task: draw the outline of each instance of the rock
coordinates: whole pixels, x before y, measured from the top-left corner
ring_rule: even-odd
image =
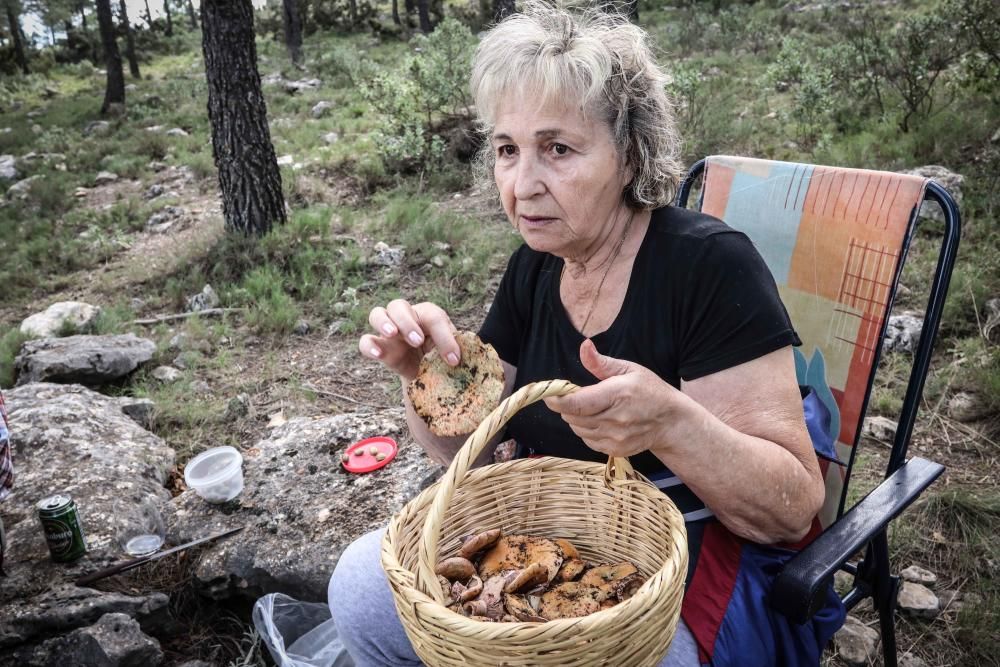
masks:
[[[292,331],[293,334],[298,335],[307,335],[310,331],[310,326],[308,321],[304,320],[299,320],[296,324]]]
[[[921,584],[932,585],[937,582],[937,575],[930,571],[916,565],[912,565],[904,569],[900,574],[905,581]]]
[[[277,165],[282,166],[292,165],[294,162],[294,157],[291,155],[284,155],[277,158]]]
[[[426,457],[422,449],[407,437],[400,444],[399,453],[387,467],[365,475],[348,474],[340,465],[340,457],[348,446],[364,438],[380,435],[402,438],[405,417],[401,408],[375,414],[347,413],[321,419],[292,418],[244,453],[245,488],[239,498],[223,506],[207,504],[190,489],[176,498],[166,516],[171,538],[175,542],[238,525],[247,527],[241,533],[206,547],[194,578],[202,593],[216,599],[239,595],[253,598],[270,591],[281,591],[302,600],[325,600],[329,577],[343,549],[356,538],[384,523],[417,493],[423,480],[440,468]],[[326,509],[330,517],[320,524],[316,519]]]
[[[159,161],[153,160],[155,161],[151,161],[147,164],[147,168],[154,172],[160,172],[166,169],[167,167],[166,163]]]
[[[901,173],[915,175],[931,179],[947,189],[960,207],[962,202],[962,186],[965,178],[961,175],[951,171],[944,167],[936,165],[927,165],[915,169],[902,171]],[[935,220],[940,222],[944,220],[943,212],[940,206],[935,202],[925,202],[920,208],[920,216],[929,219]]]
[[[178,667],[217,667],[215,663],[208,662],[200,660],[192,660],[181,663],[176,666]]]
[[[54,337],[65,327],[69,326],[78,331],[87,329],[94,321],[100,312],[99,308],[83,302],[59,302],[51,304],[44,312],[34,314],[23,320],[20,326],[20,332],[35,337]]]
[[[201,292],[188,298],[186,302],[188,311],[193,312],[197,312],[218,307],[220,302],[219,298],[211,286],[206,283]]]
[[[438,254],[431,258],[430,262],[434,267],[441,268],[445,266],[447,262],[447,258],[443,255]]]
[[[100,186],[109,184],[118,180],[118,175],[112,172],[102,171],[97,174],[94,180],[94,186]]]
[[[908,652],[906,652],[899,656],[898,667],[927,667],[927,663],[923,659]]]
[[[375,254],[370,263],[377,265],[393,267],[399,266],[402,262],[405,255],[405,251],[401,246],[391,247],[387,244],[381,241],[375,244],[374,249]]]
[[[31,125],[30,129],[33,134],[39,135],[44,132],[44,128],[40,125],[36,123]]]
[[[196,380],[190,383],[190,389],[193,393],[202,395],[206,395],[211,393],[211,389],[209,384],[203,380]]]
[[[152,125],[144,128],[147,132],[156,133],[160,133],[164,131],[164,126],[160,125]]]
[[[15,181],[19,178],[19,173],[16,168],[16,158],[12,155],[0,155],[0,180]]]
[[[986,321],[983,327],[983,335],[990,343],[1000,343],[1000,298],[993,298],[986,301]]]
[[[854,586],[855,576],[847,572],[838,569],[834,574],[834,590],[842,597],[848,593]]]
[[[183,373],[178,369],[168,366],[160,366],[152,371],[152,377],[164,383],[172,383],[178,381],[183,377]]]
[[[118,335],[77,335],[60,338],[44,338],[25,342],[15,360],[18,386],[41,381],[98,385],[125,377],[141,365],[151,360],[156,348],[154,341],[129,334]]]
[[[904,614],[919,618],[932,619],[936,617],[940,610],[940,602],[931,590],[921,584],[904,581],[899,591],[897,600],[899,608]]]
[[[13,426],[11,438],[16,458],[17,479],[11,495],[3,502],[3,516],[9,542],[5,564],[8,575],[0,587],[0,650],[94,623],[105,613],[121,612],[138,618],[151,633],[155,624],[166,621],[168,596],[162,593],[127,595],[77,587],[68,583],[85,573],[106,567],[122,557],[114,543],[115,527],[114,502],[123,496],[138,501],[150,498],[166,504],[171,494],[163,487],[175,460],[174,451],[123,413],[120,401],[76,385],[33,383],[5,391],[5,399]],[[35,504],[41,499],[57,493],[69,493],[76,502],[90,551],[76,562],[61,564],[51,562],[45,540],[38,525]],[[0,653],[0,664],[7,664]]]
[[[143,633],[138,622],[123,613],[109,613],[104,615],[93,625],[75,630],[67,635],[46,641],[39,649],[47,656],[39,664],[49,667],[63,667],[67,656],[73,656],[73,662],[80,667],[155,667],[163,663],[164,657],[159,642]]]
[[[346,324],[346,321],[342,319],[337,319],[332,322],[327,328],[327,336],[331,336],[339,334],[343,329]]]
[[[33,183],[42,179],[42,175],[35,175],[16,182],[15,184],[9,187],[6,193],[6,198],[13,200],[23,200],[27,199]]]
[[[893,442],[898,425],[896,421],[880,416],[873,416],[864,418],[862,429],[863,434],[867,435],[878,441],[891,444]]]
[[[336,132],[330,132],[323,135],[323,140],[328,144],[333,144],[339,142],[339,134]]]
[[[280,72],[275,72],[262,77],[261,81],[263,85],[275,85],[284,84],[285,81]]]
[[[318,119],[325,115],[327,111],[334,108],[334,106],[331,102],[325,101],[321,101],[312,107],[311,112],[312,117]]]
[[[108,121],[100,120],[90,121],[84,128],[83,131],[84,136],[107,136],[111,130],[111,126]]]
[[[162,184],[154,183],[144,192],[143,197],[144,199],[149,200],[153,199],[163,194],[165,190],[164,186]]]
[[[174,222],[179,218],[184,215],[185,211],[182,207],[172,206],[166,206],[155,213],[148,218],[146,224],[146,228],[152,230],[156,228],[162,228],[165,224]]]
[[[954,419],[960,422],[971,422],[992,415],[993,412],[987,402],[982,399],[978,393],[960,392],[952,397],[948,403],[948,414]]]
[[[293,95],[300,92],[315,90],[322,84],[319,79],[311,78],[313,79],[303,79],[296,81],[285,81],[283,85],[286,92]]]
[[[168,343],[168,349],[172,351],[179,351],[184,349],[189,339],[188,333],[181,332],[173,336]]]
[[[239,394],[228,402],[223,418],[227,422],[235,421],[240,418],[249,415],[251,411],[250,397],[246,394]]]
[[[76,198],[82,198],[86,197],[89,193],[90,189],[82,186],[75,188],[73,195]]]
[[[864,667],[874,662],[880,639],[878,631],[864,624],[853,616],[847,615],[844,626],[834,634],[834,641],[839,657],[850,667]]]
[[[166,136],[175,137],[186,137],[190,134],[181,128],[177,127],[166,131]]]
[[[132,83],[125,85],[125,91],[128,93],[133,93],[137,92],[138,88],[137,84]]]
[[[890,315],[884,341],[884,352],[897,352],[914,353],[919,343],[923,321],[919,313],[909,311],[896,315]]]

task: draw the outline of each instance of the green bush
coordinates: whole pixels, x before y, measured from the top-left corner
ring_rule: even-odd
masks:
[[[21,333],[19,328],[15,327],[8,330],[0,339],[0,388],[11,387],[15,382],[14,361],[23,343],[32,337]]]

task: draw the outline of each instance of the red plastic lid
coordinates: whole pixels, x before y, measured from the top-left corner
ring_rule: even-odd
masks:
[[[392,438],[381,436],[364,439],[348,447],[345,453],[350,457],[342,462],[343,467],[351,473],[367,473],[381,468],[390,462],[395,456],[398,450],[397,444]],[[385,458],[380,461],[375,459],[379,453],[385,454]],[[373,454],[373,448],[378,451]]]

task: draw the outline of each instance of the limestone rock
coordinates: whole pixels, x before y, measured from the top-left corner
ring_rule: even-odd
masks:
[[[16,158],[12,155],[0,155],[0,180],[15,181],[19,178],[19,173],[16,167]]]
[[[426,457],[422,449],[408,438],[401,440],[405,418],[401,408],[375,414],[347,413],[321,419],[293,418],[273,430],[270,435],[244,452],[244,490],[238,498],[223,505],[209,505],[190,490],[175,498],[165,517],[170,530],[170,539],[178,543],[242,524],[244,531],[207,547],[195,575],[203,594],[218,599],[239,595],[255,597],[278,590],[302,600],[325,601],[328,579],[343,549],[357,537],[386,523],[388,519],[419,491],[421,483],[440,468]],[[368,474],[356,475],[346,472],[339,463],[346,448],[361,439],[378,435],[393,436],[401,443],[398,454],[388,466]],[[325,509],[329,513],[327,521],[316,521]]]
[[[101,171],[95,176],[94,183],[95,186],[103,186],[114,182],[118,180],[118,175],[112,172],[106,171]]]
[[[844,625],[834,636],[834,642],[840,658],[850,667],[864,667],[872,663],[875,657],[880,638],[878,631],[864,624],[852,616],[848,615]]]
[[[235,421],[241,417],[248,416],[252,410],[249,394],[242,393],[229,400],[223,418],[227,422]]]
[[[67,635],[47,641],[40,648],[48,654],[43,664],[47,667],[63,667],[68,656],[73,656],[73,663],[79,667],[155,667],[163,663],[164,657],[158,641],[142,633],[138,622],[123,613],[110,613],[102,616],[94,625],[78,629]]]
[[[206,395],[211,393],[211,388],[207,381],[203,380],[196,380],[190,383],[190,391],[196,394],[202,395]]]
[[[902,571],[900,574],[903,579],[910,582],[927,585],[934,585],[937,581],[937,575],[930,571],[915,565],[911,565]]]
[[[329,132],[325,134],[324,133],[323,138],[324,142],[328,144],[333,144],[339,142],[339,134],[336,132]]]
[[[865,417],[862,427],[862,433],[871,437],[876,440],[890,444],[892,443],[898,426],[897,422],[885,417],[876,416]]]
[[[900,610],[904,613],[914,617],[932,619],[936,617],[940,610],[940,602],[931,590],[921,584],[904,581],[899,591],[897,600]]]
[[[921,658],[910,653],[906,652],[899,656],[898,663],[898,667],[928,667],[926,662]]]
[[[93,623],[106,613],[120,612],[135,616],[143,623],[163,622],[169,597],[162,593],[129,595],[79,588],[69,583],[78,577],[116,562],[122,556],[114,544],[115,526],[114,502],[123,497],[138,501],[149,498],[166,504],[171,495],[164,487],[175,458],[174,451],[123,413],[119,401],[77,385],[37,383],[14,388],[4,394],[13,426],[11,439],[16,459],[17,481],[10,496],[3,502],[3,515],[9,543],[4,566],[9,575],[0,587],[0,650]],[[74,563],[59,564],[51,562],[45,538],[38,526],[35,505],[39,500],[56,493],[68,493],[76,501],[90,551]]]
[[[308,334],[310,330],[310,325],[308,321],[304,320],[299,320],[295,325],[292,332],[293,334],[302,336]]]
[[[992,412],[990,406],[977,393],[959,392],[952,397],[948,403],[948,413],[954,419],[961,422],[971,422],[989,416]]]
[[[321,80],[314,78],[309,78],[296,81],[285,81],[283,84],[285,91],[290,94],[294,94],[302,92],[316,90],[321,84]]]
[[[151,399],[145,398],[121,397],[117,399],[121,410],[130,418],[142,427],[151,430],[155,413],[155,404]]]
[[[318,119],[325,115],[327,111],[334,108],[334,105],[328,101],[321,101],[312,107],[311,112],[312,117]]]
[[[68,324],[78,331],[83,330],[90,326],[100,312],[99,308],[83,302],[58,302],[51,305],[44,311],[30,316],[23,321],[20,326],[20,332],[35,337],[43,338],[56,336],[64,326]]]
[[[151,372],[152,377],[164,383],[172,383],[180,380],[183,376],[182,372],[175,368],[168,366],[159,366]]]
[[[962,202],[962,188],[965,178],[961,175],[951,171],[943,166],[933,165],[929,165],[905,171],[901,173],[916,175],[934,180],[948,191],[960,207]],[[940,221],[944,220],[943,212],[940,206],[935,202],[924,201],[920,210],[920,216],[929,219]]]
[[[884,344],[884,352],[896,352],[914,353],[919,343],[921,329],[923,321],[919,313],[911,312],[906,312],[890,316],[885,335]]]
[[[986,301],[986,321],[983,327],[983,335],[990,343],[1000,343],[1000,298],[993,298]]]
[[[218,307],[220,302],[217,294],[211,286],[206,284],[200,293],[192,296],[187,299],[187,307],[190,312],[197,312]]]
[[[41,175],[35,175],[16,182],[15,184],[9,187],[6,193],[6,197],[11,200],[25,200],[28,196],[33,183],[41,179]]]
[[[79,335],[62,338],[45,338],[25,342],[15,362],[19,385],[43,381],[68,383],[101,384],[125,377],[141,365],[151,360],[156,348],[154,341],[129,334],[118,335]]]
[[[111,129],[110,123],[108,121],[98,120],[89,122],[84,128],[82,133],[86,136],[106,136],[110,133]]]
[[[397,247],[391,247],[384,242],[379,241],[374,247],[374,255],[371,259],[371,263],[376,265],[392,267],[399,266],[402,262],[405,255],[405,251],[401,246]]]
[[[166,131],[166,136],[175,137],[186,137],[190,134],[183,129],[178,127],[176,127]]]
[[[153,183],[144,193],[142,198],[149,200],[153,199],[161,195],[166,191],[163,185],[158,183]]]

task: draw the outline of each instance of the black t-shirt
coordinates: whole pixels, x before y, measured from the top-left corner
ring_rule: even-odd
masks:
[[[772,275],[749,239],[712,216],[671,206],[655,210],[635,260],[622,309],[607,330],[591,337],[599,353],[641,364],[674,386],[747,362],[788,345],[800,345],[779,295]],[[569,320],[558,293],[563,259],[522,246],[511,257],[479,336],[493,345],[502,359],[517,368],[515,389],[537,380],[564,379],[585,387],[598,381],[580,363],[579,350],[584,338]],[[607,457],[587,447],[558,415],[538,401],[518,412],[509,423],[505,435],[538,454],[601,462]],[[634,468],[648,475],[666,470],[662,463],[648,451],[630,458]]]

